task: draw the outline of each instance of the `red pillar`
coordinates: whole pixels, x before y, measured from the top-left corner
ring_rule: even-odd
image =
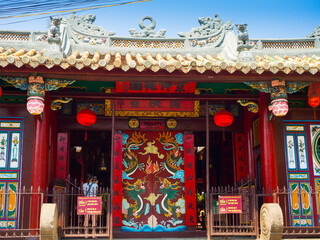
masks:
[[[57,151],[57,111],[50,111],[50,128],[49,137],[50,135],[49,144],[50,148],[49,157],[48,176],[48,188],[53,187],[53,180],[55,176],[56,165]]]
[[[49,140],[50,108],[50,103],[48,94],[46,94],[45,101],[45,107],[42,116],[35,116],[34,131],[34,142],[33,153],[32,176],[31,185],[32,185],[34,193],[38,192],[39,187],[41,192],[47,189],[48,169]],[[40,209],[41,199],[39,194],[32,194],[31,205],[30,226],[31,230],[39,227],[39,223]]]
[[[258,115],[251,112],[250,112],[246,109],[244,109],[244,130],[245,138],[246,144],[245,142],[246,150],[246,156],[248,169],[247,172],[248,175],[250,180],[254,180],[256,178],[255,173],[256,166],[255,162],[253,149],[254,145],[253,134],[253,120]]]
[[[275,143],[274,132],[274,125],[273,120],[269,122],[268,120],[267,99],[267,95],[264,93],[260,93],[259,108],[260,127],[261,149],[261,159],[262,167],[261,171],[262,175],[262,184],[265,191],[271,191],[275,190],[278,185],[278,177],[277,164]],[[271,198],[264,199],[270,202]]]

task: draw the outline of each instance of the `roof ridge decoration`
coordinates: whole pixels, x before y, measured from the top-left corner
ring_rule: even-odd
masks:
[[[223,21],[219,18],[219,14],[215,14],[215,18],[209,17],[199,17],[198,22],[199,20],[200,27],[195,27],[190,30],[190,31],[186,33],[180,32],[177,34],[181,37],[190,38],[195,38],[207,36],[212,35],[216,35],[224,25]],[[229,28],[230,26],[231,30],[233,29],[233,25],[231,25],[231,20],[226,23]]]
[[[47,39],[47,41],[51,44],[55,43],[56,44],[60,45],[61,41],[60,36],[60,26],[62,19],[62,17],[51,17],[50,15],[51,25],[51,26],[48,32]]]
[[[209,17],[200,17],[198,20],[201,27],[196,27],[192,28],[189,32],[184,33],[179,31],[178,35],[183,38],[189,39],[190,46],[194,47],[199,46],[197,47],[202,47],[206,45],[210,45],[211,47],[215,47],[219,45],[223,40],[225,36],[227,31],[232,31],[234,26],[232,23],[232,20],[230,20],[225,23],[219,18],[219,14],[215,14],[215,18]]]
[[[111,31],[109,32],[103,29],[102,27],[94,25],[93,23],[96,19],[96,15],[92,14],[77,16],[74,12],[68,16],[67,20],[71,29],[74,33],[76,35],[88,35],[92,37],[99,38],[104,38],[109,37],[115,35],[115,32]]]
[[[251,49],[255,45],[249,41],[249,37],[248,33],[246,29],[248,24],[236,24],[236,27],[238,31],[238,44],[237,51],[241,52],[242,51],[247,51]]]
[[[153,38],[164,38],[166,33],[166,29],[160,29],[156,34],[154,30],[156,26],[156,22],[155,21],[152,17],[148,16],[144,16],[139,22],[139,27],[141,28],[141,32],[140,33],[135,29],[133,28],[129,29],[129,33],[131,34],[131,37],[139,37],[148,38],[146,37]],[[147,27],[144,23],[145,20],[148,20],[152,23],[148,26]]]
[[[320,25],[316,27],[313,32],[308,35],[307,37],[310,38],[320,38]]]

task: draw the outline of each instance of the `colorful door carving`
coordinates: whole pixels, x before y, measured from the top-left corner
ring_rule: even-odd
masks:
[[[168,131],[158,132],[150,132],[129,131],[122,133],[122,171],[122,231],[140,232],[153,231],[184,231],[186,228],[185,211],[186,213],[185,202],[184,157],[183,133],[179,132]]]
[[[22,158],[23,136],[23,118],[1,118],[0,121],[0,229],[11,228],[9,229],[19,228],[19,196],[17,193],[21,185]]]
[[[290,197],[289,201],[290,207],[290,220],[292,226],[320,226],[320,208],[318,195],[320,178],[320,146],[320,124],[315,122],[301,121],[297,122],[293,121],[285,121],[285,141],[286,163],[288,178],[288,188],[290,192]]]

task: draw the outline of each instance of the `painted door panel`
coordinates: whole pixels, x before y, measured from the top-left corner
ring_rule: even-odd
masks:
[[[184,185],[184,169],[183,146],[183,134],[179,132],[166,131],[160,132],[150,132],[128,131],[123,133],[123,174],[122,179],[123,183],[122,212],[122,231],[140,232],[144,231],[182,231],[186,229],[185,224],[185,208]]]

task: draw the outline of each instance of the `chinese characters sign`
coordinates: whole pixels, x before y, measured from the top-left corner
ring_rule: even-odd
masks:
[[[130,100],[115,100],[115,116],[131,116],[136,117],[140,116],[155,117],[161,116],[162,117],[199,117],[199,101],[189,100],[165,100],[145,99],[141,100],[135,99]],[[105,103],[105,116],[112,116],[112,101],[106,98]],[[111,93],[110,88],[106,93]]]
[[[87,215],[85,214],[94,215],[101,215],[102,203],[102,198],[100,197],[84,197],[78,196],[77,199],[77,214],[80,215]]]
[[[163,121],[141,121],[140,124],[140,129],[143,130],[164,130],[165,128],[165,122]]]
[[[120,110],[127,111],[129,110],[134,111],[142,111],[140,110],[149,111],[179,111],[177,112],[186,111],[193,111],[194,109],[194,101],[171,100],[170,100],[116,100],[115,103],[115,110],[118,111],[122,111]]]
[[[186,211],[186,224],[190,226],[198,224],[197,223],[196,197],[195,176],[195,167],[194,144],[194,138],[193,134],[185,134],[184,137],[184,150],[185,172],[185,189]]]
[[[219,196],[219,212],[220,214],[235,213],[242,213],[242,200],[241,196]]]
[[[68,134],[66,133],[58,133],[57,138],[57,152],[56,171],[56,179],[66,180],[67,166],[67,162],[68,138]]]
[[[116,82],[116,92],[123,93],[194,93],[196,88],[196,82]]]
[[[117,132],[114,136],[114,154],[113,161],[114,159],[113,174],[113,225],[116,226],[121,226],[122,224],[122,134]]]
[[[246,179],[247,175],[247,167],[246,169],[247,164],[245,160],[244,143],[244,134],[242,133],[236,133],[235,136],[235,148],[236,162],[237,180],[238,181],[240,182],[242,179]]]

